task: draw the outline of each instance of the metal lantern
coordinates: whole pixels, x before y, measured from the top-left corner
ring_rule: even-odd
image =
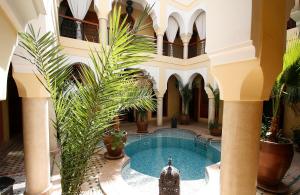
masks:
[[[164,167],[160,175],[159,184],[159,195],[179,195],[180,193],[180,177],[178,169],[172,166],[172,160],[170,157],[168,161],[168,166]]]

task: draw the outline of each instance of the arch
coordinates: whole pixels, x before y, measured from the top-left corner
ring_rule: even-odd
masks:
[[[205,89],[205,83],[204,79],[202,75],[198,73],[196,73],[191,76],[190,87],[192,91],[192,99],[189,106],[189,112],[190,116],[193,120],[197,121],[201,118],[208,118],[208,95]]]
[[[194,80],[198,75],[202,77],[204,81],[205,87],[207,84],[205,78],[201,73],[196,72],[194,73],[190,76],[188,81],[189,85],[189,88],[192,88],[192,84]]]
[[[166,84],[173,75],[177,80],[177,81],[182,83],[184,85],[185,84],[183,80],[179,74],[175,73],[172,74],[167,77]]]
[[[192,34],[193,32],[193,27],[196,20],[199,15],[204,12],[205,13],[206,13],[205,10],[204,10],[200,8],[196,10],[195,10],[191,16],[190,17],[188,24],[188,32]]]
[[[169,20],[170,17],[174,17],[179,26],[179,33],[181,34],[185,32],[184,27],[184,22],[183,18],[179,13],[175,11],[176,12],[172,12],[168,17]]]
[[[157,1],[153,0],[131,0],[135,3],[142,6],[143,9],[148,5],[153,7],[150,12],[149,15],[152,20],[153,24],[153,28],[156,29],[158,25],[158,16],[157,12],[158,13],[155,8],[157,3],[154,3]],[[113,5],[112,7],[113,2],[114,3],[118,3],[116,2],[123,4],[124,4],[124,1],[123,0],[119,1],[121,0],[111,0],[110,8],[109,13],[111,13]]]
[[[177,82],[180,82],[181,79],[179,75],[177,74],[172,74],[168,79],[166,85],[166,90],[163,97],[163,116],[166,117],[170,118],[175,116],[179,116],[181,112],[182,106],[182,98],[180,94],[179,88]]]

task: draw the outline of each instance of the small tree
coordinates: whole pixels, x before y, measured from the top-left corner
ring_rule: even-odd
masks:
[[[220,97],[220,92],[218,87],[215,88],[215,89],[209,84],[207,85],[208,87],[211,91],[214,97],[214,117],[212,121],[209,121],[209,129],[214,128],[218,128],[219,126],[219,113]]]
[[[277,78],[274,84],[271,95],[272,103],[272,117],[270,123],[269,130],[268,128],[266,139],[270,141],[276,142],[280,141],[281,136],[279,132],[279,121],[282,110],[281,111],[281,106],[284,100],[286,100],[290,106],[294,109],[296,109],[296,105],[300,100],[300,51],[300,41],[299,39],[292,41],[288,45],[286,52],[284,56],[284,62],[282,71]]]
[[[189,115],[189,104],[192,99],[192,90],[189,86],[189,84],[186,84],[184,87],[183,85],[180,81],[179,83],[179,87],[180,95],[181,95],[183,104],[182,105],[182,114],[185,115]]]
[[[94,152],[97,145],[101,139],[105,130],[113,125],[113,119],[118,116],[120,111],[131,108],[137,109],[140,108],[152,110],[154,106],[152,92],[147,88],[140,88],[137,80],[133,74],[139,74],[133,70],[127,70],[132,66],[137,65],[150,59],[149,55],[155,52],[154,41],[149,37],[138,35],[139,31],[147,27],[144,23],[150,11],[150,7],[146,6],[145,10],[136,21],[132,28],[124,22],[120,22],[121,8],[114,7],[110,20],[109,41],[110,45],[106,47],[101,45],[90,52],[90,58],[92,62],[91,68],[84,67],[83,65],[79,74],[81,82],[77,80],[70,82],[71,72],[71,67],[67,62],[67,58],[63,53],[62,49],[54,35],[49,32],[43,35],[35,32],[31,25],[29,28],[29,33],[20,33],[21,40],[20,46],[25,49],[32,58],[22,57],[33,63],[37,68],[39,72],[38,77],[50,94],[54,107],[56,118],[54,125],[58,133],[59,137],[58,141],[61,149],[61,157],[60,170],[62,190],[62,194],[67,195],[73,195],[80,194],[82,184],[85,176],[89,161]]]

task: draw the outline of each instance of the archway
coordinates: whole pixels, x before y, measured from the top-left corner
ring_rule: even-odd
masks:
[[[168,25],[165,33],[163,39],[163,55],[168,56],[179,58],[183,58],[183,43],[181,39],[180,34],[183,30],[184,26],[183,27],[184,23],[183,19],[179,13],[175,12],[173,12],[168,18]]]
[[[119,1],[115,1],[114,0],[112,8],[113,7],[116,5],[121,7],[121,19],[125,17],[128,13],[128,16],[130,13],[130,19],[127,18],[127,23],[131,23],[137,20],[137,19],[141,14],[146,4],[145,5],[143,1],[131,1],[127,2],[126,0],[121,0]],[[155,32],[153,26],[153,22],[152,15],[148,15],[144,23],[150,26],[147,28],[145,28],[138,32],[138,34],[143,35],[154,37],[155,37]]]
[[[200,9],[197,9],[192,15],[190,19],[189,26],[189,32],[193,34],[189,43],[189,58],[195,57],[199,55],[205,54],[206,31],[206,13],[204,10]]]
[[[181,114],[181,106],[182,102],[179,90],[179,82],[181,82],[180,78],[178,75],[174,74],[170,76],[167,82],[167,89],[164,95],[163,102],[163,116],[168,118],[177,117]]]
[[[207,120],[208,116],[208,97],[204,88],[205,87],[205,83],[203,77],[199,74],[197,74],[191,82],[192,82],[191,86],[192,90],[192,99],[189,106],[190,109],[189,110],[190,118],[195,121],[206,120]]]
[[[93,42],[99,42],[99,37],[98,33],[99,21],[96,13],[94,9],[94,0],[92,0],[92,1],[87,11],[85,16],[81,19],[74,17],[71,10],[67,0],[63,0],[60,4],[58,11],[59,17],[59,23],[60,35],[65,37],[85,40]],[[78,27],[77,25],[81,26],[80,27],[81,38],[78,37]]]
[[[2,101],[0,101],[0,146],[8,142],[13,139],[17,139],[22,141],[23,130],[22,129],[22,102],[20,96],[19,98],[17,87],[15,82],[12,76],[12,65],[10,65],[7,82],[7,96],[6,100]]]

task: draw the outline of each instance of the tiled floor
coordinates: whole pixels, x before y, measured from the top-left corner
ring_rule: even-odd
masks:
[[[110,161],[104,159],[104,149],[99,148],[91,160],[90,167],[87,176],[86,181],[83,185],[84,194],[102,194],[101,186],[109,184],[111,188],[117,187],[122,195],[126,191],[132,191],[126,186],[118,185],[120,178],[113,174],[119,172],[123,164],[126,160],[126,158],[119,161]],[[17,139],[4,150],[0,150],[0,176],[9,176],[15,179],[16,183],[14,186],[14,194],[23,194],[25,186],[24,167],[24,158],[22,142],[20,139]],[[290,191],[287,195],[300,195],[300,153],[296,152],[293,161],[292,165],[287,174],[284,180],[285,183],[290,186]],[[179,125],[178,128],[191,130],[198,134],[209,137],[207,128],[205,123],[193,123],[189,125]],[[60,184],[59,171],[56,166],[53,165],[54,160],[52,160],[51,172],[52,174],[51,180],[53,184],[53,194],[60,194]],[[127,130],[129,134],[136,132],[136,125],[132,123],[121,124],[121,128]],[[150,133],[157,129],[155,122],[149,123],[149,131]],[[268,195],[270,194],[258,190],[257,195]],[[166,128],[170,126],[168,122],[164,121],[166,125],[161,128]],[[105,184],[102,182],[106,180]],[[57,159],[58,155],[54,158]],[[101,185],[99,185],[99,180]],[[217,139],[221,138],[214,138]]]

